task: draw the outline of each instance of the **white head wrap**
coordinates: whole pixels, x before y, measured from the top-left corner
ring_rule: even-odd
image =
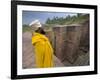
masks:
[[[36,30],[40,27],[42,27],[41,22],[40,24],[39,20],[36,20],[32,21],[29,25],[31,28],[32,26],[32,29]]]

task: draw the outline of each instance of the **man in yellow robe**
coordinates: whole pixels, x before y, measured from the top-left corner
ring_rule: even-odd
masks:
[[[32,26],[36,29],[34,33],[33,31],[32,39],[32,43],[34,47],[35,51],[36,65],[37,68],[44,68],[53,67],[54,66],[53,61],[53,49],[48,39],[44,34],[45,33],[41,27],[40,23],[38,23],[40,22],[36,20],[32,22],[31,25]],[[37,28],[38,29],[35,28],[36,26]]]

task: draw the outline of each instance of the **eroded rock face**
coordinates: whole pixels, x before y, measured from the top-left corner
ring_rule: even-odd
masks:
[[[48,34],[47,35],[49,39],[50,39],[52,44],[54,48],[55,54],[62,62],[65,62],[66,60],[73,64],[76,60],[77,60],[78,56],[81,52],[86,53],[89,51],[89,21],[87,21],[83,23],[80,25],[75,24],[77,25],[68,25],[70,26],[66,25],[65,27],[65,25],[60,27],[58,26],[52,28],[53,32],[51,35],[50,33]]]

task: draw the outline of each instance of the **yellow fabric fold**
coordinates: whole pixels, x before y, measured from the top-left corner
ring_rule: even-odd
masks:
[[[35,48],[35,52],[36,64],[37,68],[42,68],[53,67],[53,49],[48,39],[45,35],[38,33],[34,32],[36,33],[33,33],[32,39],[32,43]]]

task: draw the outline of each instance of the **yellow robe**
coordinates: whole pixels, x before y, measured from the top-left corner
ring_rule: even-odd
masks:
[[[45,35],[38,33],[34,32],[36,33],[33,33],[32,40],[32,44],[33,44],[35,48],[35,52],[36,64],[37,69],[38,68],[42,68],[53,67],[53,49],[48,39]]]

